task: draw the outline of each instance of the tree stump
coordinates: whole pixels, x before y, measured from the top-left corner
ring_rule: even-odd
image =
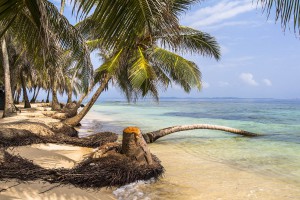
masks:
[[[152,156],[146,142],[145,141],[143,137],[139,128],[135,127],[128,127],[123,130],[122,153],[126,155],[128,157],[135,160],[141,164],[149,164],[147,165],[153,164],[153,161]]]

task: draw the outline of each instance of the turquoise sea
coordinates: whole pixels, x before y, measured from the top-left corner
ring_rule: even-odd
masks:
[[[246,130],[262,134],[260,137],[250,138],[238,136],[228,133],[218,131],[206,130],[197,130],[175,133],[158,140],[153,148],[160,146],[166,146],[179,149],[192,156],[191,159],[204,158],[214,162],[221,163],[247,172],[277,179],[290,184],[300,185],[300,100],[252,99],[236,99],[232,98],[224,99],[163,99],[158,103],[150,101],[144,101],[130,104],[124,101],[110,101],[98,102],[92,109],[93,116],[100,115],[98,119],[89,118],[83,121],[83,127],[87,124],[93,124],[95,129],[101,131],[108,130],[116,132],[121,134],[124,127],[131,126],[139,126],[143,132],[153,131],[162,128],[177,125],[203,123],[227,126]]]

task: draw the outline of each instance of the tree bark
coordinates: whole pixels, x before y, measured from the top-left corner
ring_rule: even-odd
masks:
[[[61,109],[57,96],[57,81],[53,80],[52,85],[51,83],[52,87],[52,110],[57,111]]]
[[[19,104],[21,93],[21,89],[19,89],[15,91],[14,104]]]
[[[39,94],[41,87],[38,87],[38,89],[35,96],[34,97],[34,104],[36,102],[38,94]]]
[[[146,142],[148,143],[152,143],[156,141],[158,139],[172,133],[183,131],[199,129],[203,129],[218,130],[232,133],[249,137],[259,136],[259,134],[254,133],[238,129],[228,127],[224,126],[213,125],[207,124],[195,124],[193,125],[189,125],[175,126],[166,128],[151,132],[143,134],[143,136]]]
[[[86,115],[97,100],[100,95],[104,90],[107,86],[108,83],[111,78],[111,76],[106,76],[108,77],[105,77],[103,81],[102,81],[100,86],[95,93],[91,99],[86,106],[82,109],[80,113],[79,113],[75,116],[67,119],[63,122],[70,126],[75,127],[83,118]]]
[[[49,103],[49,101],[50,89],[48,89],[46,101],[46,103]]]
[[[31,103],[30,105],[29,99],[27,94],[26,83],[24,79],[24,74],[22,69],[21,72],[20,76],[23,92],[24,108],[31,108]]]
[[[6,42],[4,37],[3,35],[2,44],[2,49],[3,63],[4,75],[5,93],[5,105],[3,114],[3,118],[11,116],[14,112],[15,114],[15,108],[13,104],[13,100],[12,95],[10,77],[9,59],[8,55]]]
[[[67,93],[68,91],[68,96],[67,103],[72,103],[72,92],[73,94],[72,89],[72,85],[70,82],[68,85],[68,89]]]
[[[127,127],[127,128],[123,130],[122,150],[122,153],[134,160],[135,160],[141,164],[147,164],[149,165],[153,163],[153,160],[149,149],[146,142],[143,137],[139,128],[135,127]]]
[[[34,103],[35,100],[34,99],[36,92],[36,88],[38,87],[34,86],[34,92],[32,98],[31,97],[30,103]]]

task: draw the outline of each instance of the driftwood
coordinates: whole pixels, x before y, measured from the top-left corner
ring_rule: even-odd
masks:
[[[251,137],[259,136],[259,134],[250,132],[243,130],[233,128],[224,126],[213,125],[207,124],[192,124],[194,125],[189,125],[175,126],[166,128],[151,132],[143,134],[143,136],[144,138],[147,143],[152,143],[156,141],[156,140],[169,134],[177,132],[190,130],[201,129],[218,130],[232,133],[244,136]]]

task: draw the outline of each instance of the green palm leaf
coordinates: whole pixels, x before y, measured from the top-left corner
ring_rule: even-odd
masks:
[[[189,61],[178,55],[169,51],[156,47],[151,55],[151,62],[153,62],[155,66],[159,68],[173,81],[181,86],[186,92],[190,92],[191,88],[194,87],[198,88],[200,91],[201,87],[201,73],[198,68],[196,64],[190,61]]]
[[[156,76],[155,72],[150,64],[146,58],[141,48],[139,46],[138,49],[133,56],[132,61],[132,63],[130,69],[130,73],[129,78],[133,87],[139,90],[139,89],[143,88],[143,96],[145,96],[147,92],[146,92],[151,86],[151,81],[155,80]]]
[[[256,0],[260,2],[261,2],[262,7],[264,12],[266,12],[269,17],[271,13],[274,9],[275,11],[275,19],[276,21],[281,20],[281,24],[284,30],[285,30],[291,20],[293,24],[295,31],[297,28],[300,29],[300,0]]]
[[[221,55],[220,50],[220,48],[215,38],[208,34],[188,27],[185,27],[181,26],[180,28],[179,35],[173,36],[172,40],[168,36],[162,35],[163,36],[157,35],[156,38],[160,41],[162,46],[168,48],[172,49],[173,51],[183,53],[183,54],[192,52],[193,53],[200,54],[204,56],[208,56],[213,57],[217,60],[219,60]]]
[[[115,1],[107,0],[101,0],[103,1],[93,0],[86,1],[80,0],[74,0],[75,4],[74,9],[76,4],[79,9],[77,10],[82,12],[82,17],[87,15],[94,7],[94,11],[91,17],[96,22],[95,27],[95,37],[99,38],[99,37],[103,38],[104,45],[109,48],[119,46],[133,44],[136,37],[144,32],[146,26],[150,31],[154,26],[159,30],[175,34],[178,29],[178,20],[176,16],[170,12],[171,0],[113,0]]]

